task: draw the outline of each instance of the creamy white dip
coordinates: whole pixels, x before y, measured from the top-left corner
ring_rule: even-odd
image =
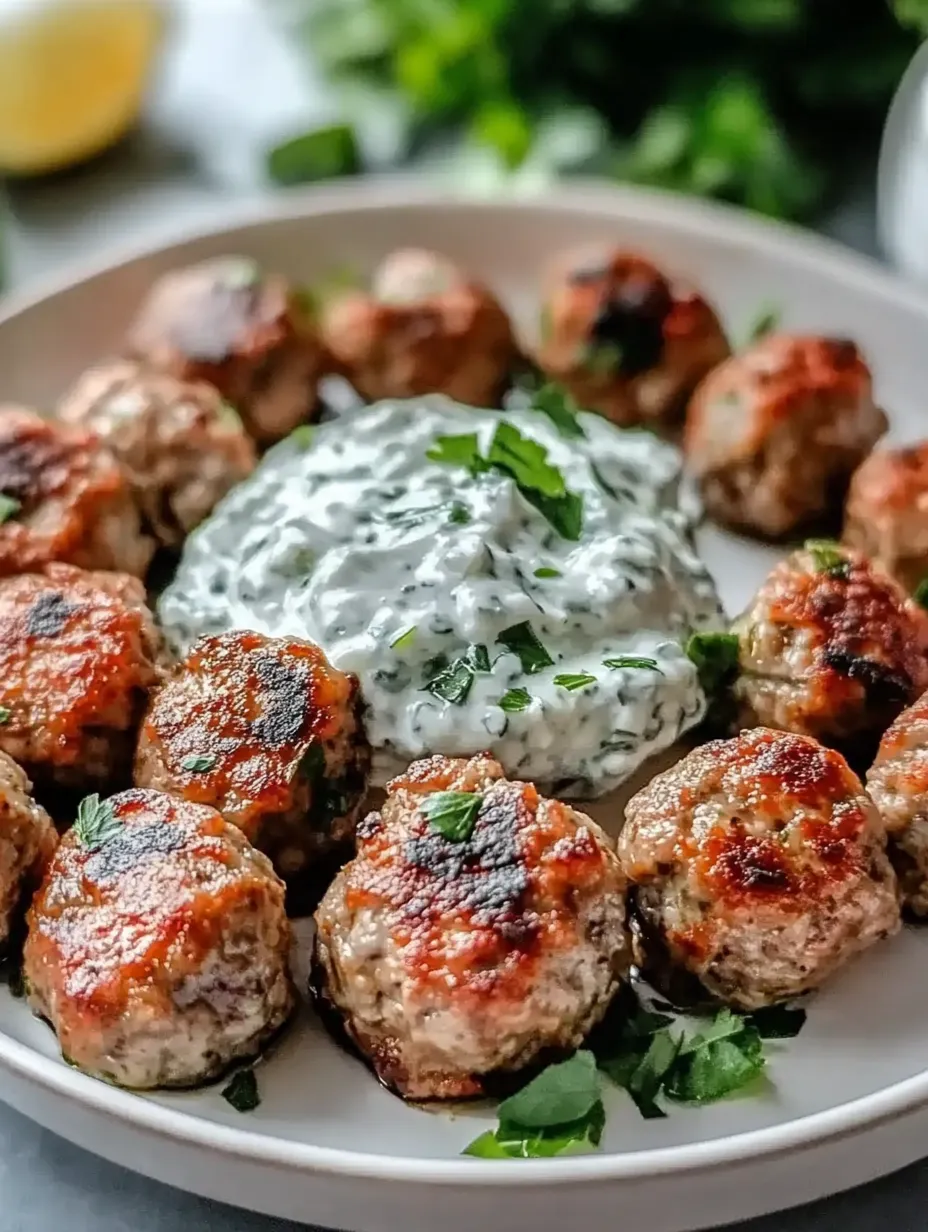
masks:
[[[692,547],[693,507],[680,499],[680,454],[647,432],[620,431],[596,415],[579,415],[583,436],[565,438],[544,414],[528,410],[507,411],[504,420],[545,447],[569,490],[583,498],[582,530],[576,542],[563,537],[523,495],[513,478],[494,469],[475,476],[465,467],[429,461],[426,454],[440,436],[477,433],[484,456],[502,416],[431,397],[411,402],[384,402],[318,426],[308,443],[302,430],[270,451],[251,478],[232,491],[186,545],[177,575],[160,600],[160,619],[172,644],[183,652],[199,635],[241,628],[319,642],[335,665],[360,676],[378,783],[412,759],[431,754],[467,755],[489,748],[510,774],[571,794],[599,794],[613,787],[702,718],[705,704],[694,667],[680,646],[693,630],[722,627],[716,587]],[[524,621],[554,664],[524,660],[505,645],[525,638]],[[643,666],[606,666],[606,660],[651,659]]]

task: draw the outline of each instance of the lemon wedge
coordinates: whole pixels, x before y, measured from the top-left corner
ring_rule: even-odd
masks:
[[[0,0],[0,172],[16,175],[34,175],[59,170],[100,153],[124,135],[139,116],[151,65],[160,43],[166,14],[165,0]]]

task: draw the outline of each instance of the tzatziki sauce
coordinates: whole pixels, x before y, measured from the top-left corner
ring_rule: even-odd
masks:
[[[692,631],[723,627],[716,587],[692,545],[695,503],[683,497],[679,451],[645,431],[621,431],[597,415],[580,413],[570,433],[536,410],[481,411],[431,395],[417,400],[383,402],[297,432],[271,450],[251,477],[232,491],[186,543],[177,575],[160,599],[159,618],[174,648],[183,653],[199,635],[242,628],[318,642],[335,665],[360,677],[368,736],[375,752],[375,782],[382,783],[411,760],[437,753],[458,757],[489,749],[513,778],[527,779],[565,795],[598,795],[620,784],[649,756],[667,747],[704,716],[705,700],[683,646]],[[565,526],[532,486],[536,472],[542,487],[563,481],[577,517]],[[509,425],[523,454],[508,469],[486,464],[501,421]]]

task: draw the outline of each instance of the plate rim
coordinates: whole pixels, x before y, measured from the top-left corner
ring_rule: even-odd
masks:
[[[204,1148],[230,1158],[242,1158],[302,1172],[425,1184],[509,1188],[529,1185],[621,1181],[678,1175],[788,1154],[802,1148],[858,1135],[928,1105],[928,1070],[869,1094],[809,1115],[764,1128],[676,1146],[548,1160],[480,1160],[458,1156],[446,1159],[393,1155],[314,1145],[211,1121],[112,1086],[76,1071],[0,1031],[0,1067],[51,1093],[160,1138]],[[0,325],[87,280],[185,244],[212,239],[237,229],[310,219],[338,212],[373,213],[383,209],[432,208],[453,212],[516,215],[522,212],[587,214],[601,221],[648,221],[680,233],[732,243],[775,259],[780,253],[846,285],[851,285],[922,315],[928,329],[928,292],[908,285],[873,259],[792,225],[756,217],[738,208],[658,191],[579,180],[537,196],[471,196],[409,176],[393,175],[291,190],[222,209],[220,220],[180,227],[115,247],[100,259],[75,261],[0,299]]]

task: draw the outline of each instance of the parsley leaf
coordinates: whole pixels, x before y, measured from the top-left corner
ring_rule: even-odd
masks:
[[[315,430],[313,425],[307,424],[302,424],[291,431],[287,439],[303,451],[307,450],[312,444]]]
[[[544,1129],[574,1121],[587,1115],[601,1096],[599,1077],[594,1056],[589,1050],[581,1050],[565,1061],[550,1065],[518,1092],[501,1102],[498,1112],[501,1123],[519,1126],[526,1129]]]
[[[554,661],[533,630],[529,622],[523,621],[502,631],[495,640],[519,658],[523,671],[530,675],[539,672],[545,667],[553,665]]]
[[[474,828],[483,798],[480,794],[456,791],[436,792],[424,798],[420,805],[420,810],[427,818],[432,828],[450,841],[461,842],[469,838]]]
[[[426,451],[426,456],[429,460],[444,464],[461,466],[467,468],[474,477],[490,468],[480,453],[477,433],[456,435],[441,435],[437,437],[434,445]]]
[[[0,706],[0,725],[4,725],[8,723],[12,716],[12,710],[9,708],[4,706]]]
[[[569,691],[576,691],[590,684],[596,683],[596,677],[588,673],[568,674],[555,675],[553,682],[554,684]]]
[[[22,509],[22,502],[16,499],[0,492],[0,524],[4,523],[17,514]]]
[[[472,519],[469,509],[462,502],[455,500],[451,505],[448,517],[448,521],[453,524],[462,525],[466,525],[470,523]]]
[[[605,1124],[605,1112],[602,1102],[598,1100],[586,1115],[571,1122],[541,1130],[528,1130],[513,1124],[503,1124],[495,1131],[488,1131],[477,1138],[464,1150],[463,1154],[483,1158],[545,1158],[559,1155],[587,1153],[599,1145]]]
[[[488,673],[491,667],[486,646],[481,644],[469,646],[464,654],[450,663],[442,660],[437,661],[434,668],[434,673],[424,686],[426,690],[452,704],[463,704],[469,694],[475,675]]]
[[[561,577],[562,573],[558,569],[551,567],[543,566],[534,570],[534,576],[537,578],[554,578]]]
[[[928,577],[921,580],[915,589],[912,596],[913,600],[928,611]]]
[[[765,304],[757,313],[746,334],[746,345],[751,345],[777,329],[780,323],[782,312],[780,308],[772,304]]]
[[[612,669],[645,669],[654,670],[663,675],[655,659],[646,657],[630,656],[619,656],[603,660],[603,666]]]
[[[533,698],[524,688],[516,687],[508,690],[499,700],[497,704],[506,712],[514,713],[523,711],[531,705]]]
[[[795,1037],[800,1031],[806,1020],[807,1014],[804,1008],[785,1005],[775,1005],[760,1009],[746,1016],[746,1022],[757,1030],[762,1039],[782,1039]]]
[[[815,571],[837,578],[846,579],[849,574],[850,565],[837,541],[809,539],[805,542],[804,548],[811,555]]]
[[[569,393],[559,385],[552,383],[544,385],[533,394],[529,409],[546,415],[554,425],[561,436],[568,439],[584,438],[586,434],[577,417],[580,409]]]
[[[111,840],[121,829],[121,823],[116,819],[112,804],[108,801],[101,801],[97,792],[82,799],[78,807],[73,829],[80,844],[89,850],[97,850]]]
[[[254,1071],[249,1068],[235,1073],[229,1082],[222,1090],[221,1095],[235,1110],[241,1113],[251,1112],[257,1108],[261,1102],[260,1096]]]
[[[415,639],[416,629],[414,625],[397,636],[390,644],[390,648],[395,649],[404,649],[409,647]]]
[[[525,436],[516,428],[505,420],[501,420],[498,424],[491,443],[487,459],[488,464],[506,472],[515,480],[519,487],[549,497],[564,496],[565,488],[563,473],[547,461],[547,451],[543,445]]]
[[[583,522],[583,498],[579,494],[569,491],[558,497],[549,497],[529,489],[519,487],[523,497],[541,513],[562,538],[575,542],[581,538]]]
[[[699,632],[691,635],[686,646],[686,654],[696,666],[700,684],[706,694],[710,697],[719,692],[737,672],[739,660],[739,640],[736,633],[720,633]]]
[[[188,772],[199,773],[206,772],[214,768],[218,757],[214,754],[204,754],[198,755],[195,754],[186,756],[182,759],[181,764],[182,768]]]
[[[271,180],[280,185],[293,185],[355,174],[360,170],[360,154],[354,130],[351,125],[340,123],[322,126],[294,136],[270,148],[266,155],[266,169]]]
[[[722,1009],[707,1029],[688,1040],[680,1050],[678,1061],[664,1083],[665,1094],[677,1101],[701,1104],[714,1102],[743,1087],[760,1075],[765,1066],[761,1036],[757,1029],[727,1009]]]

